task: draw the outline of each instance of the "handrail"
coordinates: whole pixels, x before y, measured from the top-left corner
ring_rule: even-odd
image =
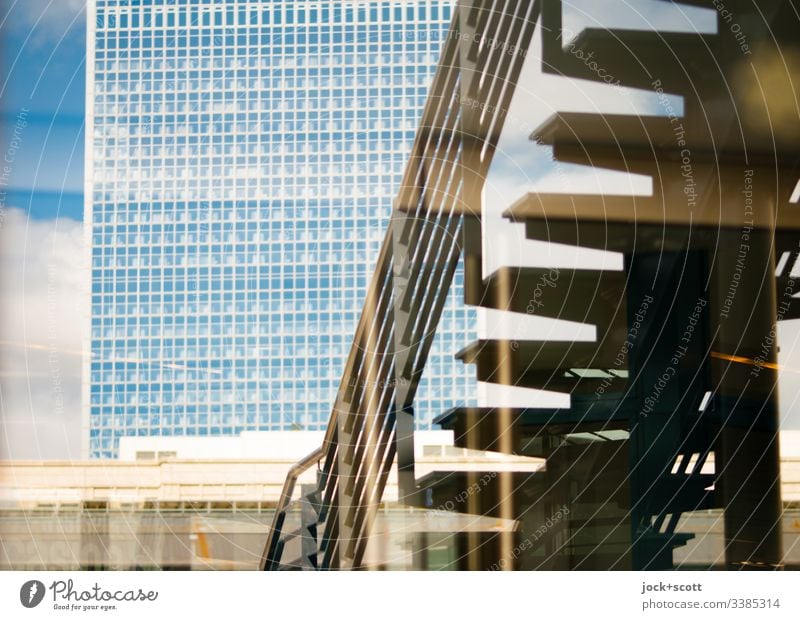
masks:
[[[266,542],[260,563],[260,570],[269,570],[268,563],[272,562],[271,556],[278,545],[276,538],[281,535],[280,519],[288,507],[298,478],[314,464],[319,462],[325,455],[332,444],[337,414],[336,410],[334,410],[329,421],[321,446],[301,459],[289,469],[272,520],[270,531],[270,536]]]
[[[489,52],[477,50],[482,37],[448,36],[393,210],[393,217],[381,248],[322,446],[291,467],[280,495],[261,562],[262,571],[280,568],[285,538],[282,529],[298,477],[312,465],[326,459],[322,476],[317,479],[316,493],[322,492],[320,522],[325,524],[319,548],[322,568],[360,567],[370,526],[393,460],[399,452],[413,463],[411,406],[463,247],[458,241],[466,213],[479,213],[480,186],[487,173],[513,88],[494,88],[498,84],[515,83],[539,10],[539,2],[522,3],[511,12],[504,11],[500,0],[460,0],[451,25],[451,35],[464,29],[474,34],[477,22],[497,40],[526,41],[507,57],[480,91],[478,78],[497,62]],[[463,93],[486,99],[487,118],[478,109],[465,103]],[[365,388],[377,382],[383,386],[366,397]],[[415,344],[395,350],[394,338]],[[472,54],[461,55],[461,41],[468,41]],[[397,445],[397,425],[403,425],[402,446]],[[403,273],[403,260],[409,260],[408,273]],[[396,285],[400,296],[393,298]],[[344,550],[338,543],[347,540]],[[294,557],[288,565],[297,566]]]

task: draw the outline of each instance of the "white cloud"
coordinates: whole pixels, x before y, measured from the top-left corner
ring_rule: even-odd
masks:
[[[582,28],[601,28],[669,32],[716,32],[717,24],[717,11],[712,8],[704,8],[665,2],[659,0],[569,0],[564,3],[564,11],[563,23],[566,30],[577,34]]]
[[[0,459],[80,459],[81,438],[81,357],[83,329],[87,319],[85,290],[89,279],[84,265],[82,223],[69,219],[29,220],[25,212],[12,208],[5,211],[0,228]]]
[[[32,30],[30,40],[32,44],[52,46],[53,42],[58,40],[74,27],[84,28],[86,0],[10,0],[3,6],[6,19],[17,21],[17,28],[26,27]]]
[[[48,23],[59,24],[62,28],[86,8],[86,0],[15,0],[12,5],[13,9],[20,10],[27,23],[32,25],[38,21],[42,24]]]

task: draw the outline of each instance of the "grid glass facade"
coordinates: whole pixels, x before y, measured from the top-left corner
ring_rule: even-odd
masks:
[[[114,457],[122,435],[225,435],[247,430],[322,429],[327,421],[391,209],[451,17],[452,3],[433,0],[391,1],[97,0],[89,3],[86,224],[91,246],[91,329],[84,390],[90,457]],[[452,354],[474,337],[474,315],[463,306],[463,276],[459,269],[416,401],[419,427],[452,405],[472,403],[475,372],[455,361]]]

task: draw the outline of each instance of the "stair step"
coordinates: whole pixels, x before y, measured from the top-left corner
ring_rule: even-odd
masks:
[[[653,82],[657,77],[666,93],[687,94],[697,91],[696,81],[712,72],[713,52],[720,35],[685,32],[653,32],[634,30],[595,28],[587,28],[582,31],[571,44],[573,53],[581,50],[586,54],[593,52],[596,62],[624,86],[651,90]],[[583,62],[584,68],[582,78],[602,81],[601,75]],[[658,75],[653,74],[653,67],[658,67]]]
[[[651,162],[659,155],[672,159],[679,157],[680,148],[676,148],[676,142],[674,128],[668,117],[626,114],[609,114],[585,112],[557,112],[549,117],[532,131],[530,139],[538,143],[553,146],[558,157],[558,149],[575,150],[583,156],[580,162],[592,166],[597,158],[603,159],[612,155],[616,158],[624,157],[620,163],[630,172],[649,171],[641,162]]]
[[[719,0],[659,0],[665,3],[675,4],[698,7],[699,8],[703,8],[714,9],[715,3]]]
[[[512,385],[554,391],[583,391],[596,389],[605,382],[624,386],[627,381],[625,367],[615,365],[621,343],[607,341],[601,344],[594,342],[561,342],[490,340],[478,340],[460,351],[456,357],[466,363],[475,364],[478,380],[504,385]]]
[[[606,332],[599,327],[607,327],[613,324],[623,325],[626,319],[624,301],[625,274],[621,271],[603,271],[587,269],[503,267],[492,273],[484,282],[484,293],[480,303],[482,307],[491,308],[542,317],[598,325],[598,332]]]
[[[284,558],[291,557],[301,557],[303,551],[302,536],[296,531],[292,531],[284,534],[281,542],[282,546],[281,551],[281,566],[286,564]]]
[[[446,510],[462,514],[475,514],[497,518],[520,518],[518,514],[508,515],[504,511],[509,502],[517,510],[520,504],[530,508],[530,500],[523,502],[514,502],[514,496],[521,495],[543,498],[546,490],[545,481],[546,476],[543,471],[487,471],[436,471],[417,479],[418,489],[430,496],[431,502],[428,508],[435,510]],[[509,487],[512,491],[510,498],[508,494]]]
[[[649,197],[622,195],[585,195],[528,193],[515,202],[504,214],[510,221],[526,223],[526,235],[529,239],[625,253],[650,251],[681,250],[691,241],[692,247],[715,248],[719,241],[720,228],[739,231],[742,226],[741,213],[734,209],[720,209],[720,199],[730,199],[730,194],[721,197],[715,184],[708,192],[698,193],[700,200],[692,209],[683,194],[681,200],[659,200]],[[767,213],[754,216],[753,226],[793,234],[800,229],[800,211],[788,202],[777,211],[777,220]],[[728,189],[741,187],[742,180],[729,170],[721,173]],[[672,187],[672,191],[681,191],[683,187]]]
[[[484,407],[460,407],[451,409],[433,420],[444,429],[454,431],[454,443],[456,447],[487,451],[493,451],[530,456],[543,457],[551,450],[545,443],[531,440],[573,433],[628,429],[628,413],[615,406],[616,400],[596,399],[595,403],[587,408],[555,409],[504,409]],[[502,433],[513,441],[499,441],[501,420],[503,424]]]
[[[598,368],[613,368],[620,343],[610,346],[595,342],[488,340],[482,339],[471,343],[457,353],[455,357],[465,363],[481,365],[491,364],[491,368],[487,370],[486,374],[497,369],[498,364],[508,364],[514,374],[521,374],[534,367],[542,369]],[[626,368],[619,367],[620,372]]]
[[[290,560],[282,560],[281,565],[279,569],[281,571],[295,571],[308,570],[302,559],[298,557],[294,557]]]
[[[665,243],[672,241],[672,245],[684,246],[689,232],[682,227],[687,220],[672,222],[674,218],[661,209],[653,198],[618,195],[586,195],[529,193],[518,200],[505,212],[505,216],[515,222],[525,223],[527,238],[538,241],[570,245],[601,250],[621,252],[656,250],[663,248]],[[680,225],[678,229],[665,230],[666,220]],[[593,305],[584,302],[581,306]]]

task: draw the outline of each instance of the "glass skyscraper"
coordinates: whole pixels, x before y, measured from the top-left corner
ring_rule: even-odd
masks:
[[[322,429],[327,422],[369,281],[451,15],[452,3],[439,0],[382,1],[90,0],[87,45],[87,148],[86,223],[91,255],[91,329],[84,378],[84,416],[91,457],[115,457],[121,435],[224,435],[249,430]],[[432,418],[475,393],[474,375],[452,355],[474,336],[474,315],[464,308],[460,268],[415,404],[419,426],[428,427]]]

